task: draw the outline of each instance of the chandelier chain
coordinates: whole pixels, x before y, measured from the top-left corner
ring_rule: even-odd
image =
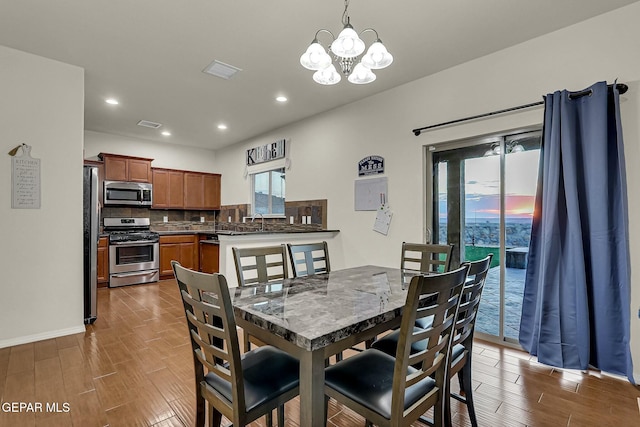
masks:
[[[343,26],[348,25],[349,23],[348,8],[349,4],[349,0],[345,0],[345,7],[342,18],[342,22]]]

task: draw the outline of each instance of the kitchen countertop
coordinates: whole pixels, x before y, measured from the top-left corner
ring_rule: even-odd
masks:
[[[198,230],[151,230],[157,232],[160,236],[167,235],[187,235],[200,234],[204,234],[208,235],[217,234],[216,230],[210,229],[211,230],[203,229]]]
[[[153,230],[159,233],[160,236],[167,235],[172,235],[199,234],[210,235],[233,236],[259,235],[282,234],[294,234],[311,233],[334,232],[339,232],[339,230],[315,229],[309,229],[307,230],[303,229],[285,230],[245,231],[223,230],[216,230],[213,229],[209,230],[161,230],[163,231]]]
[[[339,232],[339,230],[323,229],[310,229],[308,230],[296,229],[294,230],[276,230],[254,231],[243,231],[221,230],[216,231],[215,234],[225,236],[235,236],[258,235],[281,234],[293,234],[316,233],[335,232]]]

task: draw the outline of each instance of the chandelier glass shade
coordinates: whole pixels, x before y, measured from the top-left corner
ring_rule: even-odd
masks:
[[[324,69],[330,66],[332,62],[331,58],[317,40],[316,38],[308,48],[306,52],[302,55],[300,59],[301,65],[310,70],[319,70]]]
[[[345,7],[342,20],[343,28],[336,39],[330,30],[322,29],[317,31],[314,39],[300,59],[301,66],[314,71],[313,78],[318,84],[329,85],[338,84],[341,80],[341,76],[333,62],[339,66],[342,73],[349,82],[356,84],[366,84],[374,81],[377,77],[371,70],[385,68],[393,62],[393,57],[382,43],[374,29],[368,28],[358,34],[351,25],[348,10],[349,1],[345,0]],[[374,32],[376,39],[363,56],[366,48],[364,41],[359,37],[366,32]],[[327,33],[331,36],[332,40],[327,51],[318,40],[319,33]]]
[[[313,78],[317,83],[325,85],[331,85],[339,83],[341,80],[341,75],[337,71],[334,65],[330,64],[327,68],[317,70],[313,75]]]

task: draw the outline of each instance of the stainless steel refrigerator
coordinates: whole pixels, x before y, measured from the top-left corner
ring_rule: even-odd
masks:
[[[84,320],[85,324],[93,323],[97,317],[97,251],[99,235],[99,217],[100,213],[98,195],[98,171],[96,167],[84,166],[83,209],[84,282]]]

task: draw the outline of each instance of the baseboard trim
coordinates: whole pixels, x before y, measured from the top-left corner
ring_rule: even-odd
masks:
[[[60,337],[73,334],[81,333],[85,333],[85,328],[84,324],[79,326],[57,330],[36,334],[24,336],[17,337],[5,340],[0,340],[0,348],[8,347],[30,343],[38,341]]]

